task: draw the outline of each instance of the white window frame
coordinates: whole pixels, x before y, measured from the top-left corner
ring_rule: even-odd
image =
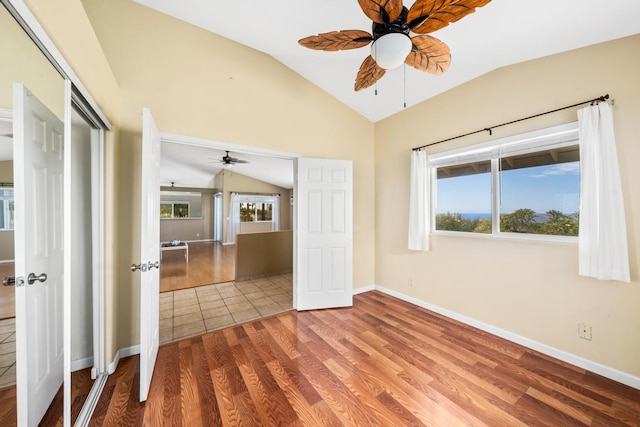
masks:
[[[11,210],[10,209],[10,202],[14,201],[13,192],[13,187],[0,187],[0,191],[5,192],[3,191],[8,191],[11,193],[11,197],[5,197],[4,194],[0,195],[0,199],[7,203],[2,203],[3,215],[3,220],[0,224],[0,231],[10,231],[14,230],[14,224],[10,223]]]
[[[254,217],[254,221],[244,221],[240,220],[240,224],[247,223],[273,223],[273,218],[270,220],[257,220],[257,205],[260,203],[267,203],[275,205],[275,196],[271,195],[244,195],[240,194],[238,197],[237,203],[241,204],[244,203],[253,203],[255,206]]]
[[[569,146],[579,144],[578,131],[578,121],[513,136],[429,155],[430,184],[431,226],[431,233],[441,235],[475,237],[554,241],[578,244],[578,237],[541,234],[515,233],[500,231],[500,182],[499,159],[505,157]],[[436,230],[437,188],[437,168],[480,161],[491,160],[491,185],[492,233],[476,233],[460,231]]]

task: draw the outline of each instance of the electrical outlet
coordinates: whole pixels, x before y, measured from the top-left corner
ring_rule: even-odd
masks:
[[[591,325],[580,323],[579,326],[579,337],[583,339],[590,340],[592,339],[592,329]]]
[[[414,287],[414,280],[413,276],[409,276],[408,281],[408,286],[410,287]]]

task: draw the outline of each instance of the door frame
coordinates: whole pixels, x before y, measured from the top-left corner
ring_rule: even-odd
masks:
[[[104,167],[105,145],[105,132],[91,107],[79,97],[72,82],[66,79],[65,87],[65,194],[71,194],[70,174],[72,157],[71,148],[72,109],[75,107],[91,129],[91,222],[92,255],[91,259],[92,273],[92,297],[93,365],[91,369],[91,378],[95,380],[76,420],[75,425],[87,425],[108,378],[105,353],[105,255],[104,251],[105,235],[105,202],[105,174]],[[65,339],[64,408],[64,425],[70,425],[71,417],[71,375],[73,371],[71,356],[71,310],[64,310]],[[71,251],[70,215],[65,215],[65,266],[70,272],[73,267]],[[69,282],[64,291],[64,307],[71,307],[71,284]],[[71,198],[65,196],[65,212],[71,212]],[[65,271],[66,278],[72,276]]]
[[[227,151],[227,150],[236,153],[243,153],[262,156],[273,157],[290,160],[294,162],[294,169],[292,173],[295,173],[295,163],[299,157],[303,157],[300,154],[252,146],[231,143],[170,133],[160,132],[161,143],[165,142],[170,143],[194,146]],[[294,242],[293,259],[293,308],[297,310],[297,287],[296,262],[297,256],[295,251],[297,235],[297,223],[295,220],[295,212],[297,212],[298,197],[294,197],[294,203],[293,208],[294,212],[292,229]]]
[[[98,282],[94,281],[93,297],[94,311],[93,325],[94,331],[94,365],[97,371],[91,373],[97,377],[77,419],[76,425],[86,425],[97,403],[108,376],[107,372],[105,346],[105,311],[106,311],[104,290],[105,274],[105,254],[104,250],[105,236],[105,173],[104,169],[105,147],[105,131],[112,131],[112,126],[100,108],[67,61],[23,0],[0,0],[2,4],[8,11],[54,67],[66,81],[71,83],[71,99],[85,111],[91,117],[100,133],[99,138],[98,168],[94,170],[94,163],[92,158],[92,177],[97,174],[100,188],[98,193],[99,217],[97,227],[99,235],[99,244],[98,259],[93,260],[93,266],[99,278]],[[64,409],[64,426],[70,425],[70,402],[68,402],[65,388]],[[65,357],[70,348],[69,328],[64,327],[65,341],[64,345]],[[65,309],[63,323],[68,321],[68,309]],[[72,107],[70,102],[65,98],[65,110]],[[71,116],[65,113],[65,128]],[[65,386],[70,383],[65,374],[64,381]]]

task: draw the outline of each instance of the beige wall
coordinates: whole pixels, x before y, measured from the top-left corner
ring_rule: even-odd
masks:
[[[223,193],[223,242],[227,242],[227,237],[228,221],[230,209],[230,196],[231,192],[247,193],[280,194],[280,230],[287,230],[291,229],[291,222],[290,209],[287,208],[289,194],[289,190],[227,170],[223,170],[218,173],[214,179],[216,183],[220,183]],[[241,223],[240,232],[243,233],[271,231],[271,223]]]
[[[176,239],[184,241],[205,240],[213,240],[213,195],[210,188],[203,192],[196,189],[192,189],[188,192],[196,192],[200,193],[200,216],[192,218],[172,219],[161,219],[160,224],[160,242],[167,242]],[[193,200],[193,196],[173,196],[165,194],[161,196],[161,200]],[[198,214],[194,210],[193,214]]]
[[[0,261],[5,261],[14,260],[14,234],[13,230],[2,230],[0,233]],[[0,161],[0,182],[9,183],[13,183],[13,161],[7,160],[9,161]]]
[[[638,270],[639,196],[632,183],[640,181],[640,171],[634,166],[640,158],[640,146],[634,139],[640,132],[636,119],[640,114],[639,71],[640,39],[635,37],[500,69],[374,125],[270,57],[152,11],[126,0],[84,0],[88,21],[78,0],[27,0],[42,23],[116,128],[107,139],[107,206],[118,206],[107,212],[107,354],[112,357],[116,349],[138,344],[138,280],[125,268],[137,258],[139,229],[140,139],[141,107],[150,107],[161,131],[298,153],[310,157],[354,159],[354,177],[354,287],[376,283],[548,345],[640,377],[640,340],[635,325],[640,323]],[[410,147],[611,92],[617,103],[614,108],[627,216],[633,284],[601,282],[577,277],[577,247],[569,245],[463,237],[433,236],[431,253],[414,253],[406,251],[409,155]],[[575,120],[575,113],[564,112],[495,131],[497,137]],[[593,324],[593,341],[577,339],[577,322]],[[485,140],[482,135],[439,146],[438,150]],[[414,288],[406,286],[409,274],[415,277]],[[374,237],[381,242],[374,255]],[[375,163],[371,145],[375,139]]]
[[[25,85],[53,112],[61,119],[64,115],[64,80],[3,6],[0,10],[0,57],[2,61],[0,68],[0,108],[12,110],[13,83],[21,83]]]
[[[236,253],[235,276],[237,281],[248,280],[254,278],[286,273],[292,272],[293,260],[293,232],[290,230],[274,232],[239,234],[236,241]]]
[[[376,245],[376,283],[418,299],[640,378],[640,308],[639,258],[640,228],[640,193],[636,185],[640,180],[640,146],[638,142],[640,109],[640,35],[612,42],[499,69],[378,123],[375,130],[376,240],[385,244]],[[431,236],[432,249],[428,252],[407,251],[407,238],[410,148],[599,96],[609,92],[616,103],[613,108],[626,212],[632,283],[609,282],[579,277],[577,273],[577,245],[488,238],[475,236]],[[492,137],[496,138],[577,120],[575,109],[561,112],[495,130]],[[432,147],[430,153],[487,140],[485,133]],[[593,340],[578,339],[578,325],[581,321],[593,326]],[[408,287],[409,277],[414,277],[414,287]]]
[[[136,258],[139,247],[139,211],[141,110],[145,106],[150,108],[160,131],[301,154],[308,157],[350,159],[354,160],[354,221],[359,231],[354,234],[354,287],[362,287],[374,283],[374,207],[373,170],[373,124],[298,75],[271,57],[146,8],[127,0],[102,1],[84,0],[83,4],[120,87],[122,99],[120,142],[115,153],[118,177],[116,222],[117,226],[115,272],[113,306],[117,309],[116,329],[117,341],[112,349],[138,344],[139,280],[126,269]]]

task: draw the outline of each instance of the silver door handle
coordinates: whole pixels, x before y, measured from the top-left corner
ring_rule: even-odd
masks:
[[[24,285],[24,279],[21,277],[8,276],[10,277],[4,277],[2,283],[5,286],[13,286],[20,287]]]
[[[147,271],[147,264],[143,263],[139,264],[132,264],[131,267],[131,271],[134,272],[137,270],[141,270],[141,272],[143,272]]]
[[[157,261],[154,263],[153,264],[150,260],[148,263],[148,270],[151,270],[153,268],[159,268],[159,262]]]
[[[45,282],[47,279],[47,274],[43,273],[37,276],[33,273],[30,273],[27,278],[27,281],[29,285],[33,284],[37,281],[41,282]]]

